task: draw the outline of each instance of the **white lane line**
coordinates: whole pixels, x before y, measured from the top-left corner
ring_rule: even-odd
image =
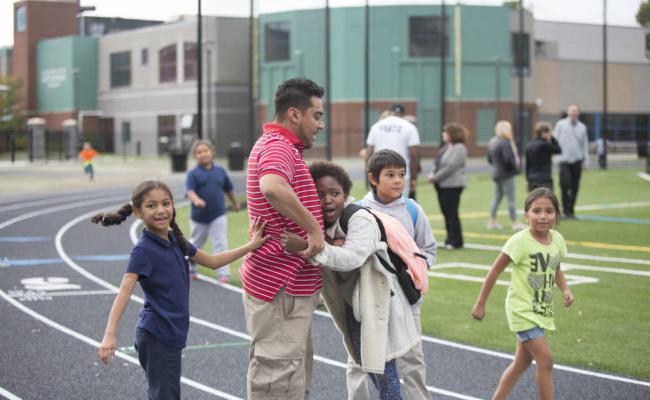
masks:
[[[98,295],[103,295],[112,294],[116,293],[112,290],[90,290],[88,291],[63,291],[59,292],[39,291],[33,291],[33,294],[38,295],[59,297],[66,296],[75,296]],[[19,298],[25,296],[26,291],[20,290],[15,290],[8,292],[11,297],[15,298]]]
[[[53,203],[62,203],[69,202],[70,198],[74,198],[80,201],[79,199],[85,197],[84,200],[99,199],[103,199],[111,193],[106,193],[102,196],[98,197],[94,195],[88,196],[64,196],[45,199],[26,201],[22,201],[18,203],[10,205],[4,206],[0,206],[0,212],[10,211],[19,209],[32,207],[44,205],[50,205]]]
[[[431,386],[427,386],[427,390],[431,392],[436,393],[463,400],[482,400],[479,398],[473,397],[439,388]],[[216,329],[250,341],[250,335],[236,331],[214,324],[198,319],[195,323]],[[220,283],[215,279],[199,274],[198,278],[203,281],[222,287],[239,294],[243,294],[243,289],[233,285]],[[347,364],[342,362],[314,354],[314,360],[318,361],[331,366],[347,369]],[[131,241],[135,244],[138,240],[137,233],[138,228],[142,221],[141,220],[137,220],[132,223],[129,229]],[[315,311],[319,315],[323,314],[329,317],[329,314],[324,313],[321,311]],[[232,332],[227,332],[223,329],[227,329]]]
[[[486,271],[490,270],[492,266],[479,264],[459,262],[450,262],[448,263],[444,263],[431,267],[431,271],[427,274],[431,277],[434,277],[446,279],[451,279],[481,283],[486,279],[483,277],[470,275],[439,272],[434,272],[437,271],[447,269],[466,269]],[[565,274],[567,282],[570,286],[575,286],[580,284],[593,283],[599,283],[599,278],[574,275],[570,274]],[[568,264],[562,264],[562,270],[575,269],[582,269],[580,265]],[[510,286],[510,281],[504,280],[498,280],[494,283],[501,286]],[[507,273],[512,273],[512,268],[508,267],[503,271]],[[583,266],[588,268],[591,266]]]
[[[427,342],[477,353],[510,360],[515,359],[513,355],[458,343],[428,336],[422,334],[422,340]],[[647,382],[619,376],[596,372],[567,366],[559,364],[554,364],[555,369],[561,370],[587,376],[643,386],[650,387],[650,382]],[[240,294],[244,293],[242,289],[233,285],[220,283],[214,279],[199,274],[199,279],[206,281],[225,288]],[[314,314],[327,318],[332,318],[327,312],[316,310]],[[131,238],[135,242],[138,238]],[[499,250],[502,248],[494,245]],[[140,222],[138,220],[134,225]]]
[[[650,260],[646,259],[639,259],[615,257],[608,257],[574,253],[567,253],[564,258],[580,259],[594,261],[600,261],[618,263],[622,263],[646,265],[650,265]],[[465,243],[464,246],[471,249],[493,251],[501,251],[503,247],[501,246],[491,245],[472,243]],[[633,269],[628,271],[634,271]]]
[[[4,397],[9,400],[22,400],[21,398],[17,396],[12,393],[1,387],[0,388],[0,395]]]
[[[28,219],[51,213],[84,206],[91,205],[103,202],[112,201],[125,198],[122,196],[114,196],[112,197],[107,197],[98,199],[76,202],[43,209],[27,213],[10,219],[1,223],[0,224],[0,230],[18,222]],[[94,214],[89,212],[88,217],[92,216]]]
[[[98,348],[100,343],[78,332],[68,328],[34,311],[12,298],[0,289],[0,296],[15,307],[32,317],[66,334],[94,347]],[[231,400],[243,400],[240,398],[229,394],[184,377],[181,377],[181,382],[187,385],[224,399]],[[138,359],[120,351],[115,351],[116,356],[136,365],[140,365]]]

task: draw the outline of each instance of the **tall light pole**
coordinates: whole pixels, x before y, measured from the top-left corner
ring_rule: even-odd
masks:
[[[603,145],[603,152],[604,162],[602,168],[607,169],[607,158],[608,152],[607,143],[608,133],[607,135],[608,119],[608,92],[607,88],[608,76],[607,64],[608,66],[607,49],[607,0],[603,0],[603,120],[601,133],[601,137]]]
[[[330,13],[329,0],[326,0],[325,13],[325,83],[326,99],[325,112],[327,120],[326,133],[327,131],[326,142],[326,160],[332,160],[332,127],[333,119],[331,113],[332,94],[331,91],[331,73],[330,66],[331,62],[330,39]]]
[[[256,122],[255,124],[255,94],[254,90],[255,76],[255,70],[256,66],[255,61],[255,31],[254,8],[254,0],[250,0],[249,31],[249,110],[249,124],[248,128],[249,132],[249,141],[248,145],[249,153],[251,151],[255,141]]]
[[[520,141],[519,149],[520,155],[524,146],[524,70],[523,66],[524,62],[524,13],[523,0],[519,0],[519,39],[517,45],[517,56],[516,60],[518,77],[518,125]]]
[[[442,133],[444,128],[446,109],[445,105],[446,97],[446,8],[445,1],[442,0],[441,5],[440,30],[440,80],[440,134],[442,140]]]
[[[202,19],[201,0],[198,0],[197,25],[197,98],[197,134],[199,139],[203,139],[202,124],[203,115],[202,110],[202,58]]]

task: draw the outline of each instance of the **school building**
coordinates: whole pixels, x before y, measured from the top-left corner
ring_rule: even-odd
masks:
[[[369,86],[370,120],[373,124],[381,112],[394,102],[404,103],[408,114],[417,115],[423,155],[432,157],[441,139],[441,55],[444,47],[445,94],[444,121],[462,122],[470,130],[467,145],[470,155],[482,155],[498,118],[510,120],[517,131],[519,82],[514,61],[518,40],[523,41],[525,51],[519,62],[524,74],[524,138],[530,138],[533,123],[539,119],[556,122],[569,103],[580,103],[592,139],[600,137],[602,130],[602,27],[597,25],[539,21],[529,12],[524,13],[524,34],[520,36],[518,13],[507,7],[465,5],[445,7],[445,32],[441,31],[441,6],[395,6],[369,7]],[[284,79],[295,76],[307,76],[321,83],[325,83],[325,10],[317,9],[260,15],[259,23],[259,121],[268,120],[273,113],[273,92]],[[363,145],[365,134],[365,20],[364,7],[331,8],[331,63],[331,115],[329,120],[334,156],[354,156]],[[648,140],[650,108],[650,64],[644,54],[644,37],[642,28],[609,27],[609,73],[608,130],[611,139],[622,141]],[[319,147],[314,151],[323,153],[324,135],[319,135]]]
[[[467,146],[471,156],[483,155],[497,119],[510,119],[518,132],[519,69],[524,73],[524,137],[529,139],[534,122],[541,119],[555,123],[569,103],[579,103],[592,140],[601,136],[606,128],[611,141],[629,143],[648,140],[650,128],[650,63],[645,57],[643,29],[635,27],[608,27],[608,126],[603,127],[602,26],[535,20],[532,13],[525,11],[523,35],[519,33],[518,13],[506,6],[450,5],[441,16],[441,5],[389,5],[368,7],[368,72],[366,88],[365,7],[330,8],[330,115],[325,119],[332,136],[332,156],[356,156],[366,137],[365,99],[368,92],[370,125],[391,103],[402,103],[418,120],[423,156],[433,156],[441,139],[441,122],[462,122],[469,130]],[[44,117],[48,129],[61,130],[63,121],[72,119],[105,150],[128,154],[163,154],[174,146],[186,145],[197,135],[197,69],[196,16],[183,16],[169,22],[78,16],[78,2],[71,0],[24,0],[14,3],[15,23],[13,49],[0,49],[0,76],[12,71],[23,80],[21,115]],[[273,118],[273,94],[282,80],[303,75],[325,86],[325,9],[311,9],[262,14],[256,19],[254,42],[253,96],[256,101],[255,117],[249,114],[250,53],[249,18],[203,17],[203,133],[215,143],[218,155],[225,155],[231,142],[241,142],[246,149],[252,137],[258,137],[260,124]],[[311,156],[324,156],[327,130],[319,135]],[[441,99],[441,71],[444,71],[444,103]],[[249,120],[255,118],[257,129],[251,136]],[[515,57],[519,42],[524,46],[523,56]],[[46,24],[55,15],[59,24]]]

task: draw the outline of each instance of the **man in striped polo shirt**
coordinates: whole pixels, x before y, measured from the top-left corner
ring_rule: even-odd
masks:
[[[264,124],[262,136],[258,139],[249,156],[247,171],[247,201],[250,221],[259,216],[266,223],[265,232],[272,238],[245,258],[239,274],[244,288],[244,306],[247,328],[251,336],[250,360],[247,381],[247,396],[249,400],[266,399],[305,399],[309,393],[313,356],[311,337],[311,322],[322,284],[320,268],[306,261],[324,248],[323,221],[319,198],[312,178],[303,158],[303,150],[311,147],[317,132],[323,128],[323,88],[306,78],[293,78],[280,85],[275,94],[275,116],[273,122]],[[282,246],[280,236],[286,230],[307,239],[309,246],[302,254],[287,253]]]

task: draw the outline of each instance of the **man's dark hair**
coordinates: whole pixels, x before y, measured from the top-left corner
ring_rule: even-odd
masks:
[[[311,97],[315,97],[322,98],[324,94],[324,89],[313,81],[303,77],[290,79],[282,83],[278,88],[275,94],[274,105],[275,103],[275,115],[282,118],[286,113],[289,108],[296,108],[303,111],[312,106]]]
[[[352,187],[352,182],[348,174],[342,166],[328,161],[319,161],[311,164],[309,169],[315,183],[322,177],[329,176],[336,180],[342,187],[345,197],[347,198]]]
[[[406,161],[400,154],[392,150],[384,149],[372,154],[368,162],[367,172],[371,174],[374,179],[378,181],[382,170],[386,168],[406,168]],[[371,186],[375,187],[371,183]]]

